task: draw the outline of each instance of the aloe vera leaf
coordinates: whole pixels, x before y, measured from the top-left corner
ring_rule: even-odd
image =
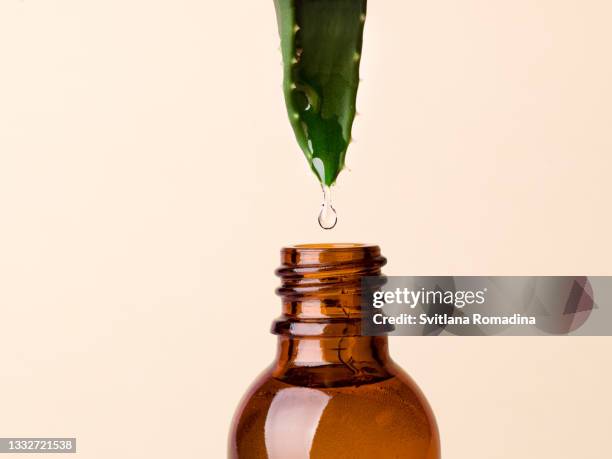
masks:
[[[356,111],[356,101],[367,0],[274,0],[279,28],[284,70],[283,88],[289,118],[299,145],[306,157],[312,170],[323,185],[331,186],[344,166],[346,152],[351,139],[352,126]]]

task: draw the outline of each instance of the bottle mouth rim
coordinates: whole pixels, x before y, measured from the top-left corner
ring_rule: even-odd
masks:
[[[282,279],[287,276],[291,278],[295,276],[302,278],[305,274],[304,269],[310,270],[314,269],[329,274],[345,275],[343,271],[353,265],[360,272],[370,271],[372,269],[379,272],[381,266],[386,263],[386,259],[382,257],[380,247],[375,244],[353,243],[309,243],[283,247],[281,251],[281,267],[275,271]]]

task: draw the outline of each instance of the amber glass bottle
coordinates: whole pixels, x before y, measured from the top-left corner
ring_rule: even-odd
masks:
[[[440,458],[439,436],[431,409],[418,387],[389,357],[386,336],[369,337],[361,335],[361,324],[364,314],[361,307],[361,277],[366,276],[380,276],[385,260],[377,246],[357,244],[320,244],[288,247],[281,250],[282,265],[277,271],[283,283],[277,291],[282,298],[283,313],[273,324],[272,331],[278,335],[278,351],[276,361],[256,381],[243,399],[235,415],[229,441],[229,458],[250,459],[436,459]]]

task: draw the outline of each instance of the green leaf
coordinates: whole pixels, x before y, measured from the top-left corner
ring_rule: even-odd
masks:
[[[323,185],[332,185],[343,167],[347,149],[351,139],[352,126],[356,111],[356,101],[367,0],[274,0],[279,28],[284,67],[284,94],[289,118],[299,145],[303,151],[312,169]]]

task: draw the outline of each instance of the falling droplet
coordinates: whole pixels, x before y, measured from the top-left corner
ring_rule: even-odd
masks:
[[[331,200],[331,192],[329,186],[323,186],[324,200],[318,217],[318,221],[321,228],[329,230],[335,227],[337,220],[337,215],[335,210],[332,205]]]

